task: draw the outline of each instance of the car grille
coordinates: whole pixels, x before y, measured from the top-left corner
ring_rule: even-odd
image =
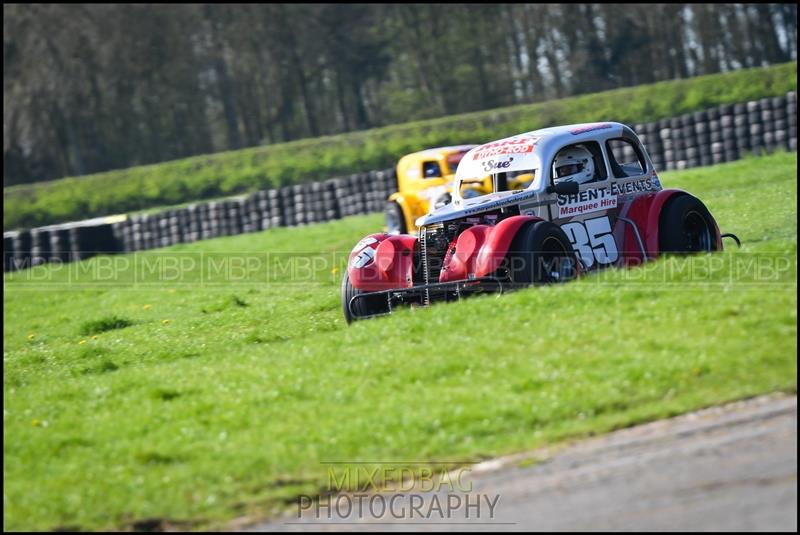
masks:
[[[421,228],[419,238],[421,258],[421,264],[425,285],[438,282],[443,263],[444,258],[447,251],[448,241],[445,235],[443,224],[435,224]],[[424,298],[424,304],[430,304],[430,293],[426,288]]]

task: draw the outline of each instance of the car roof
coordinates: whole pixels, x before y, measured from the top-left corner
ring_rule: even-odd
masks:
[[[479,145],[473,144],[468,144],[466,145],[459,145],[431,148],[406,155],[406,156],[435,157],[443,153],[447,153],[467,151]]]
[[[540,160],[550,158],[555,151],[568,144],[620,136],[627,127],[620,123],[607,121],[594,123],[581,123],[544,128],[489,142],[472,149],[462,159],[457,171],[456,178],[474,178],[501,171],[507,172],[540,168]]]

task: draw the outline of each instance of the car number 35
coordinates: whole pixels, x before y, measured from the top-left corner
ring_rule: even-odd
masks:
[[[565,224],[561,226],[586,269],[590,269],[596,262],[603,265],[615,263],[618,259],[618,249],[612,234],[610,222],[607,216]]]

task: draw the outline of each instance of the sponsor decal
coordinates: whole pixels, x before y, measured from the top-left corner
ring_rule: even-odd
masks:
[[[351,254],[359,251],[365,247],[372,244],[377,243],[377,239],[373,237],[366,237],[359,241],[354,247],[351,252]]]
[[[662,186],[658,177],[655,170],[653,170],[652,173],[652,182],[655,187],[655,189],[660,190],[662,189]]]
[[[483,166],[484,172],[489,173],[510,167],[513,157],[509,157],[508,161],[502,162],[500,161],[490,160],[483,162]]]
[[[573,222],[560,226],[567,236],[585,268],[590,270],[595,264],[604,265],[612,264],[617,261],[619,257],[617,245],[613,237],[610,221],[607,215],[581,222]]]
[[[607,123],[603,123],[599,124],[595,124],[589,125],[571,130],[570,132],[572,135],[576,135],[592,131],[605,129],[612,128],[612,125]]]
[[[486,211],[508,205],[512,205],[522,200],[534,197],[538,194],[533,191],[524,191],[518,195],[504,197],[500,199],[494,199],[490,198],[482,201],[477,207],[471,208],[464,210],[463,215],[469,215]],[[454,218],[460,214],[452,214],[450,218]]]
[[[611,209],[617,207],[617,197],[636,193],[660,190],[661,186],[657,179],[646,178],[625,182],[612,182],[609,186],[605,186],[582,191],[576,194],[564,195],[558,195],[558,218],[576,216],[601,210]]]
[[[351,263],[351,267],[358,269],[362,268],[368,264],[372,261],[376,253],[376,248],[366,247],[356,256],[352,258]]]
[[[481,146],[476,149],[472,156],[472,160],[481,160],[486,158],[509,154],[520,154],[532,152],[535,145],[540,138],[537,136],[532,136],[524,134],[522,135],[513,137],[505,140],[488,143]]]
[[[626,195],[641,192],[645,192],[660,189],[660,183],[655,182],[650,178],[645,178],[626,182],[615,182],[610,185],[612,195]]]
[[[558,195],[558,218],[580,215],[587,213],[614,208],[617,206],[617,197],[610,193],[610,188],[603,188],[588,190],[571,195]]]

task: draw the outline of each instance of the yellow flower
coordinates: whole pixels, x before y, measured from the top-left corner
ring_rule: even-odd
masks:
[[[153,306],[150,304],[146,304],[141,307],[145,310],[147,310],[151,308]]]
[[[336,275],[338,272],[340,270],[336,267],[334,267],[331,271],[332,275]]]
[[[40,426],[41,424],[40,420],[36,419],[32,419],[31,424],[36,427]]]
[[[162,322],[163,325],[166,325],[170,323],[172,321],[168,319],[163,319]]]
[[[86,340],[84,339],[79,341],[79,345],[85,344],[86,342]]]
[[[94,334],[91,338],[93,339],[91,340],[96,340],[99,338],[95,335]]]
[[[34,334],[32,333],[30,334],[28,334],[27,337],[28,340],[33,340],[34,338]]]

